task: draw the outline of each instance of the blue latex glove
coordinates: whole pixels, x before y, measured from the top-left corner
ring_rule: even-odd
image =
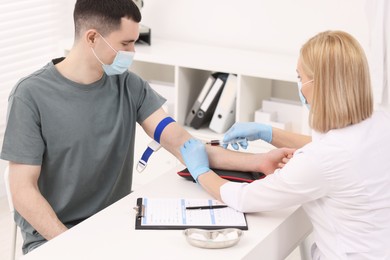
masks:
[[[248,144],[247,140],[251,141],[260,139],[269,143],[272,141],[272,126],[264,124],[258,123],[251,122],[247,123],[236,123],[228,130],[224,136],[223,141],[225,142],[229,142],[235,139],[240,138],[245,138],[247,139],[238,143],[240,144],[234,143],[230,143],[235,150],[239,150],[239,145],[245,149],[247,148]],[[224,145],[225,149],[229,145]]]
[[[183,159],[189,171],[196,182],[198,182],[198,178],[200,175],[210,171],[208,157],[205,146],[200,140],[195,139],[191,139],[186,142],[180,147],[180,151]]]

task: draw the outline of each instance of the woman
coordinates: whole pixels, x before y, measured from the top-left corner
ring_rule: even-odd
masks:
[[[307,140],[307,144],[297,150],[285,166],[264,178],[250,184],[234,183],[222,179],[209,169],[207,156],[203,143],[193,139],[186,142],[181,148],[181,153],[192,175],[205,190],[231,207],[244,212],[270,211],[301,204],[312,222],[315,243],[312,249],[314,259],[390,259],[390,245],[387,239],[390,235],[390,163],[387,147],[390,147],[390,115],[382,111],[374,112],[369,70],[364,52],[358,42],[348,33],[337,31],[328,31],[319,34],[310,39],[301,49],[297,67],[299,91],[303,101],[310,108],[309,122],[313,131],[312,140]],[[229,131],[230,136],[242,136],[243,131],[249,139],[261,138],[261,129],[256,129],[252,123],[245,123]]]

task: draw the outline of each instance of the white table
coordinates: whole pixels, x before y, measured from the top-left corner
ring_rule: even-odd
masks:
[[[105,209],[23,257],[22,260],[45,259],[95,259],[187,259],[194,259],[198,260],[209,259],[265,259],[269,260],[284,259],[293,251],[312,230],[311,224],[301,207],[296,207],[278,211],[246,214],[249,230],[245,231],[239,243],[233,247],[222,249],[204,249],[191,246],[186,241],[182,230],[135,230],[135,212],[133,208],[138,197],[192,198],[212,198],[198,185],[179,177],[173,169]]]

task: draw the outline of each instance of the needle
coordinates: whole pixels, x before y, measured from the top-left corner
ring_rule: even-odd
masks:
[[[239,142],[247,141],[247,139],[245,138],[239,138],[226,142],[225,142],[222,140],[212,140],[208,142],[205,143],[208,144],[212,146],[219,146],[228,145],[234,143],[241,143]]]

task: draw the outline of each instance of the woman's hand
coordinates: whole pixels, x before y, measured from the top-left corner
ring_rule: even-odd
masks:
[[[237,122],[228,130],[224,136],[223,141],[226,142],[234,142],[230,144],[235,150],[239,150],[239,145],[245,149],[249,146],[246,140],[251,141],[257,140],[259,139],[271,143],[272,139],[272,126],[266,124],[251,122],[247,123],[243,123]],[[245,138],[247,139],[237,143],[233,140]],[[225,149],[229,145],[224,145]]]
[[[198,177],[206,172],[210,171],[208,156],[204,144],[199,140],[192,138],[183,144],[183,145],[180,149],[182,157],[189,171],[196,182],[198,182]]]

